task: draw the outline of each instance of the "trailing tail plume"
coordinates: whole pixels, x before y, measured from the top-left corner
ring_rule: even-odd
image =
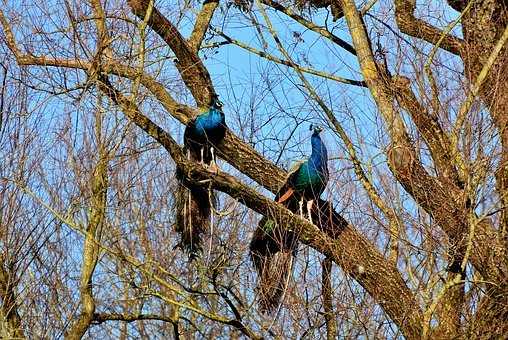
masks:
[[[191,258],[195,258],[201,250],[202,236],[206,231],[210,229],[210,222],[212,207],[214,203],[213,193],[210,193],[208,189],[202,186],[190,184],[184,186],[181,173],[176,173],[180,180],[176,194],[176,225],[175,230],[181,234],[181,241],[179,245],[185,250],[189,252]],[[225,116],[222,110],[222,104],[217,97],[214,97],[208,110],[199,115],[187,125],[184,135],[184,150],[190,160],[198,162],[212,171],[217,171],[215,148],[223,139],[226,131]]]
[[[281,226],[277,225],[275,221],[264,216],[257,226],[250,244],[250,254],[258,275],[258,288],[260,311],[269,312],[277,308],[286,289],[292,273],[294,258],[297,254],[298,242],[298,236],[293,232]],[[294,213],[298,212],[304,218],[303,206],[306,202],[308,220],[313,223],[311,214],[314,200],[318,199],[325,188],[329,176],[327,166],[327,150],[319,135],[322,129],[311,125],[313,132],[311,139],[312,151],[310,158],[296,162],[289,172],[288,179],[276,195],[275,201],[282,204]]]

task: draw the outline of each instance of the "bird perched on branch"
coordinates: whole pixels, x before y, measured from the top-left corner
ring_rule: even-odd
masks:
[[[295,233],[279,225],[272,219],[266,216],[261,219],[250,243],[250,254],[258,274],[258,286],[260,309],[264,312],[272,311],[278,306],[281,298],[288,284],[293,265],[293,259],[297,254],[298,237]],[[294,213],[298,212],[304,218],[303,206],[306,202],[308,220],[312,223],[312,209],[314,200],[318,199],[324,190],[329,177],[327,165],[328,158],[326,146],[320,138],[321,127],[311,125],[310,128],[313,132],[311,139],[312,151],[311,155],[308,159],[296,162],[292,167],[285,183],[276,195],[275,201],[282,204]]]
[[[184,186],[181,180],[180,180],[176,196],[176,231],[181,234],[181,241],[179,245],[188,252],[193,259],[201,249],[201,240],[202,234],[210,228],[210,224],[211,210],[214,203],[214,198],[212,193],[206,188],[196,185],[190,185]],[[217,171],[215,148],[223,140],[226,131],[225,116],[222,110],[222,104],[215,95],[211,101],[209,109],[199,115],[187,125],[184,134],[184,151],[186,152],[188,159],[198,162],[212,171]]]

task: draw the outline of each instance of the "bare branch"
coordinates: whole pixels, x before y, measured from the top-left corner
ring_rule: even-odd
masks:
[[[201,45],[207,31],[210,25],[211,20],[215,11],[219,4],[219,0],[207,0],[209,1],[204,1],[203,6],[197,17],[194,28],[188,41],[191,49],[196,53],[199,51]]]
[[[264,51],[261,51],[228,36],[222,32],[215,31],[220,35],[228,42],[240,47],[250,52],[268,60],[293,68],[298,71],[299,71],[314,75],[327,79],[333,80],[341,83],[363,87],[367,87],[364,81],[354,80],[337,76],[321,71],[316,70],[306,67],[297,64],[292,61],[284,60],[276,57]]]
[[[202,62],[195,52],[172,23],[155,8],[153,8],[151,17],[149,17],[148,24],[168,45],[176,55],[176,66],[180,73],[184,82],[193,95],[198,105],[205,108],[209,105],[211,98],[216,94],[209,74]],[[129,0],[128,2],[134,12],[142,21],[145,17],[149,2],[145,0]]]
[[[333,302],[332,298],[333,296],[331,280],[332,264],[333,266],[331,259],[325,258],[322,262],[322,297],[323,301],[324,315],[326,323],[327,333],[327,339],[332,340],[337,338],[337,326],[335,318],[335,314],[333,310]]]
[[[272,0],[263,0],[260,2],[272,8],[287,15],[297,22],[309,29],[328,39],[350,53],[356,55],[355,49],[348,43],[342,39],[338,37],[324,28],[313,23],[307,20],[299,15],[291,9],[287,7],[285,7],[279,3]]]
[[[400,30],[404,33],[414,37],[422,39],[432,44],[436,44],[438,41],[442,40],[441,44],[442,48],[454,54],[458,55],[460,54],[463,43],[462,39],[443,33],[442,31],[431,25],[415,17],[414,13],[416,6],[416,0],[395,0],[395,6],[396,20]]]

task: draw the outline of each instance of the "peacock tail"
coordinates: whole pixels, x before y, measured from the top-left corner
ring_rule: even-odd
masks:
[[[191,259],[195,258],[202,250],[202,239],[205,232],[210,229],[210,220],[212,204],[215,201],[210,199],[208,190],[204,187],[192,186],[188,188],[179,182],[176,194],[176,216],[175,231],[181,234],[181,239],[178,246],[189,253]]]
[[[257,289],[258,293],[259,308],[262,313],[268,313],[275,310],[278,306],[288,286],[292,271],[294,260],[297,253],[297,239],[294,233],[287,231],[280,227],[272,220],[264,216],[259,223],[255,231],[250,244],[250,255],[258,275]]]
[[[181,235],[180,247],[189,253],[191,259],[196,257],[202,249],[202,239],[206,232],[210,229],[212,208],[215,208],[215,199],[213,193],[206,187],[190,184],[184,184],[182,179],[183,177],[177,170],[178,186],[175,197],[176,202],[175,206],[176,212],[175,230]],[[184,150],[189,160],[202,163],[206,166],[208,166],[215,161],[212,148],[222,141],[225,134],[226,127],[223,113],[221,109],[221,105],[217,98],[214,98],[210,108],[201,114],[194,120],[189,123],[185,130],[184,137]]]
[[[258,275],[257,289],[259,293],[259,304],[261,312],[270,312],[276,309],[280,303],[292,274],[294,259],[297,254],[299,237],[296,233],[276,224],[275,221],[265,216],[259,222],[250,244],[250,255]],[[294,213],[298,213],[301,200],[313,200],[319,198],[325,187],[328,179],[327,158],[327,150],[319,136],[320,128],[315,128],[311,139],[312,153],[309,159],[296,162],[290,170],[285,183],[275,196],[275,201],[280,203]]]

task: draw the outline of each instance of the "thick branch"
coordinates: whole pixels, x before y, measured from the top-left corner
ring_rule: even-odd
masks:
[[[420,103],[413,92],[410,87],[409,79],[400,76],[394,78],[391,84],[394,88],[393,94],[402,107],[410,114],[412,119],[429,148],[433,159],[439,174],[444,177],[451,179],[458,187],[462,187],[463,183],[456,168],[454,167],[453,150],[451,142],[443,129],[436,116],[430,114],[426,108]]]
[[[173,24],[154,7],[152,13],[148,21],[148,25],[164,40],[175,54],[177,59],[176,66],[183,80],[194,97],[198,105],[202,107],[208,107],[211,99],[215,94],[212,82],[209,73],[198,56]],[[129,0],[128,2],[131,7],[133,12],[142,20],[144,20],[149,1],[145,0]]]
[[[469,217],[464,194],[451,183],[444,181],[438,181],[427,173],[420,162],[406,132],[399,115],[392,106],[393,98],[383,81],[380,73],[377,69],[369,43],[368,37],[358,12],[352,0],[342,0],[344,13],[349,26],[353,42],[357,51],[361,69],[373,97],[384,119],[389,133],[392,139],[392,144],[389,151],[389,165],[396,178],[413,197],[417,203],[429,213],[444,230],[452,240],[462,240],[461,244],[455,245],[457,252],[465,247],[466,236],[469,231]],[[495,234],[488,221],[484,220],[478,225],[472,238],[473,248],[471,260],[476,269],[480,271],[484,277],[497,283],[507,275],[506,256],[503,246],[496,241]]]
[[[259,194],[254,190],[241,184],[233,177],[223,174],[210,178],[211,174],[198,166],[189,165],[180,148],[171,136],[138,111],[136,105],[122,96],[111,87],[105,77],[99,85],[104,92],[121,107],[125,115],[133,122],[167,149],[179,167],[180,166],[193,182],[211,179],[214,187],[245,203],[250,208],[262,214],[268,214],[278,220],[281,225],[293,226],[298,223],[303,241],[320,251],[331,256],[340,267],[359,281],[362,285],[383,307],[387,313],[407,335],[419,334],[421,316],[415,300],[396,268],[389,264],[376,248],[350,225],[325,202],[320,201],[321,213],[315,218],[322,221],[324,233],[311,224],[298,218],[282,206]],[[225,141],[219,147],[222,157],[243,172],[271,190],[276,191],[283,183],[286,177],[286,173],[271,163],[267,161],[248,145],[228,131]],[[162,86],[144,75],[141,80],[162,103],[173,109],[172,113],[179,119],[184,121],[189,119],[188,108],[175,103]],[[104,71],[111,67],[111,71],[129,73],[131,69],[109,64],[102,65]],[[78,66],[84,70],[88,67],[67,61],[64,64],[68,67]],[[31,57],[17,58],[26,62],[34,62]],[[44,64],[47,60],[43,58],[34,61]]]
[[[236,178],[224,173],[213,174],[207,171],[202,167],[187,160],[172,137],[145,116],[138,111],[137,107],[115,91],[105,79],[101,89],[121,107],[128,118],[159,142],[171,155],[186,178],[194,185],[211,182],[212,188],[226,193],[260,214],[268,216],[279,224],[284,225],[299,233],[301,241],[311,246],[320,252],[329,256],[347,273],[351,275],[378,301],[388,314],[406,334],[415,334],[420,332],[420,313],[413,296],[395,267],[389,264],[374,246],[346,222],[339,214],[334,211],[329,203],[320,200],[318,204],[320,208],[315,218],[321,226],[323,232],[314,225],[292,213],[284,207],[261,195],[251,188],[240,183]]]
[[[20,315],[18,313],[18,308],[16,300],[16,295],[14,291],[15,284],[14,283],[13,277],[4,267],[3,260],[0,264],[0,288],[1,310],[1,314],[0,316],[4,318],[8,327],[7,331],[9,337],[24,339],[25,337],[22,327]],[[0,327],[3,322],[3,320],[0,320]]]
[[[410,36],[422,39],[432,44],[436,44],[440,40],[444,33],[442,31],[435,27],[414,16],[414,12],[416,7],[416,0],[395,0],[395,7],[396,21],[400,30]],[[463,44],[462,40],[456,37],[446,34],[440,45],[444,49],[454,54],[459,55]]]
[[[219,2],[218,0],[208,0],[203,3],[203,6],[196,19],[193,31],[188,41],[190,47],[193,52],[196,53],[198,52],[202,42],[208,29],[210,25],[211,20],[215,11],[218,6]]]
[[[399,227],[400,222],[396,214],[387,205],[378,193],[374,186],[365,174],[355,148],[348,135],[332,111],[315,91],[313,86],[309,83],[299,68],[295,68],[299,77],[308,91],[311,98],[315,100],[326,115],[338,135],[344,143],[349,156],[351,159],[356,174],[370,198],[383,212],[389,221],[390,227],[390,259],[393,263],[397,263]],[[261,6],[260,10],[265,20],[269,30],[273,37],[280,51],[291,64],[295,65],[290,55],[282,44],[280,39],[271,22],[265,10]]]
[[[69,330],[66,335],[66,339],[81,339],[88,329],[93,320],[95,309],[95,300],[93,294],[92,278],[98,260],[99,250],[97,237],[104,224],[106,211],[108,181],[107,172],[108,156],[101,141],[99,141],[99,159],[92,174],[91,185],[90,214],[89,223],[86,229],[86,233],[83,251],[82,270],[80,284],[81,301],[82,309],[81,313]],[[100,128],[101,123],[97,122]]]

